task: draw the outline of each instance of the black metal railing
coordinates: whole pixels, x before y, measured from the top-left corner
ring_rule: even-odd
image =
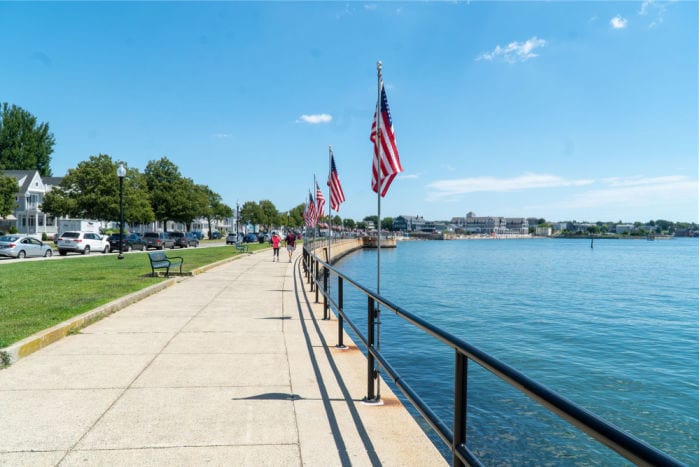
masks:
[[[319,295],[323,296],[323,319],[330,319],[330,311],[334,310],[338,319],[338,346],[343,347],[343,328],[346,324],[363,344],[367,352],[367,393],[364,400],[373,401],[379,398],[375,391],[378,375],[378,365],[448,447],[452,455],[452,464],[456,466],[473,465],[483,465],[466,444],[467,418],[467,375],[469,361],[474,362],[535,401],[543,407],[571,424],[578,429],[637,465],[650,465],[679,466],[684,465],[658,449],[631,435],[526,376],[503,362],[402,308],[356,282],[316,255],[313,248],[324,245],[311,242],[304,245],[303,258],[303,268],[311,291],[315,293],[315,301],[319,303]],[[380,307],[387,310],[450,347],[454,350],[454,397],[452,429],[447,426],[390,364],[375,344],[375,332],[380,312]],[[343,289],[347,283],[367,297],[367,327],[365,333],[349,319],[343,308]],[[336,302],[329,292],[330,272],[337,277]]]

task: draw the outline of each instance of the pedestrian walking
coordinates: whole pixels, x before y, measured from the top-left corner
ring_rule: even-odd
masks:
[[[279,250],[281,238],[279,236],[276,231],[272,233],[271,241],[273,249],[273,262],[275,261],[279,262]]]
[[[292,256],[295,249],[296,234],[293,231],[289,230],[285,238],[286,247],[289,257],[289,261],[291,264],[292,260]]]

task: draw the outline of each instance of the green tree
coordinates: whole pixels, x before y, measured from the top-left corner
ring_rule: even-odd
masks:
[[[343,220],[343,226],[349,229],[354,229],[356,226],[356,224],[354,220],[349,218],[347,218]]]
[[[220,220],[234,216],[232,208],[222,202],[222,199],[220,195],[212,190],[207,185],[198,185],[197,189],[201,190],[205,195],[207,199],[207,203],[202,215],[207,219],[210,236],[212,231],[212,220]]]
[[[194,192],[194,184],[191,180],[183,178],[177,166],[164,156],[159,160],[149,161],[144,172],[146,183],[150,197],[151,205],[156,219],[165,225],[168,220],[187,222],[196,217],[187,206],[191,203],[202,212],[203,207],[198,196],[193,204],[191,197]]]
[[[240,219],[242,223],[249,224],[262,224],[262,211],[258,203],[251,201],[247,201],[241,206],[240,213]]]
[[[259,204],[261,217],[259,223],[266,226],[267,231],[271,230],[272,225],[277,223],[279,215],[278,210],[272,202],[268,200],[262,200],[257,204]]]
[[[306,206],[303,202],[289,210],[289,222],[290,226],[294,228],[303,227],[304,223],[303,214]]]
[[[356,229],[365,230],[367,229],[367,223],[364,221],[360,221],[362,222],[358,222],[356,226],[358,228]]]
[[[204,191],[189,178],[182,178],[179,193],[187,200],[180,204],[175,206],[170,219],[174,221],[182,223],[188,226],[193,222],[195,218],[205,215],[209,201],[208,194]]]
[[[382,219],[381,226],[382,230],[386,230],[390,231],[393,230],[393,218],[391,217],[384,217],[386,218]]]
[[[0,170],[38,170],[42,176],[51,176],[50,161],[55,141],[47,123],[37,124],[36,118],[27,111],[15,105],[9,106],[8,103],[3,103],[0,115]]]
[[[374,215],[370,215],[365,217],[364,217],[363,221],[366,223],[370,222],[374,223],[375,227],[377,225],[378,217],[379,216]]]
[[[118,221],[120,212],[119,201],[120,197],[117,170],[119,163],[113,161],[109,155],[100,154],[80,163],[77,167],[69,170],[58,187],[45,195],[41,208],[45,212],[57,217],[62,216],[109,221]],[[124,181],[124,216],[126,222],[139,223],[151,222],[154,218],[141,175],[136,169],[128,169]]]
[[[15,198],[19,190],[19,186],[15,178],[0,175],[0,217],[6,217],[13,212],[16,206]]]
[[[332,225],[337,226],[341,226],[342,224],[342,219],[339,215],[335,215],[337,216],[332,217],[331,222]]]

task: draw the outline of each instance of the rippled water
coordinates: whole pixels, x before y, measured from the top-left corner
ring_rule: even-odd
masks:
[[[592,250],[588,240],[531,240],[496,240],[401,242],[397,249],[382,249],[381,293],[390,300],[485,351],[603,418],[688,464],[698,465],[698,239],[646,240],[597,240]],[[468,445],[488,465],[625,465],[624,460],[563,422],[476,365],[469,366]],[[381,347],[401,374],[451,426],[453,353],[434,339],[421,334],[389,313],[382,313]],[[376,289],[376,250],[366,250],[342,259],[336,266],[370,289]],[[359,323],[366,319],[366,300],[348,288],[345,293],[345,308]]]

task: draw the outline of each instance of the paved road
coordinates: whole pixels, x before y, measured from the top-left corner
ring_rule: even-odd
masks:
[[[349,350],[334,349],[337,321],[321,321],[322,309],[308,297],[296,263],[272,262],[269,250],[244,256],[191,278],[180,279],[164,290],[130,305],[92,325],[22,359],[0,373],[0,465],[279,465],[333,466],[338,465],[445,465],[441,456],[386,385],[382,385],[383,406],[368,406],[361,403],[365,388],[366,360],[353,344]]]

